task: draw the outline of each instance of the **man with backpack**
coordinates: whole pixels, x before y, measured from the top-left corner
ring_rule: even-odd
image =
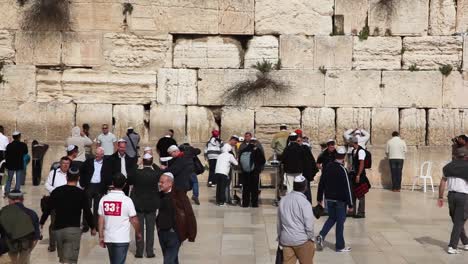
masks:
[[[39,220],[37,214],[32,210],[25,207],[23,203],[24,199],[22,191],[14,190],[8,194],[8,205],[2,208],[0,212],[0,224],[2,237],[6,237],[6,243],[9,251],[8,253],[13,263],[18,264],[26,264],[30,263],[30,254],[40,238]]]
[[[366,175],[365,169],[371,167],[371,158],[370,153],[359,144],[359,138],[353,137],[351,140],[353,146],[352,155],[352,178],[354,189],[353,204],[355,205],[353,208],[353,218],[365,218],[365,193],[367,193],[370,188],[370,183]],[[356,200],[359,200],[359,206],[357,206]],[[356,206],[357,208],[357,214],[356,211]]]
[[[256,138],[251,138],[251,139],[247,146],[240,151],[239,158],[240,167],[242,175],[241,179],[242,185],[242,207],[258,207],[258,201],[259,179],[261,171],[265,163],[265,157],[261,149],[256,145],[258,144]]]

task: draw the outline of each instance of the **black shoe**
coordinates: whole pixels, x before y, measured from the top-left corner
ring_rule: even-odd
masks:
[[[135,258],[143,258],[143,255],[139,255],[135,254]]]
[[[49,246],[48,249],[49,252],[55,252],[56,251],[56,247]]]
[[[358,218],[356,219],[365,218],[365,214],[357,214],[352,217],[354,218]]]
[[[199,201],[198,197],[192,196],[192,198],[191,198],[194,202],[196,205],[200,205],[200,201]]]
[[[150,258],[155,258],[156,257],[155,254],[151,254],[153,255],[148,255],[145,257]]]

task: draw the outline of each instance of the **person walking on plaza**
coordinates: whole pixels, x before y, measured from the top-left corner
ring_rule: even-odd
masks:
[[[220,138],[220,134],[218,130],[212,130],[211,134],[212,134],[211,138],[209,140],[206,144],[204,154],[205,152],[205,157],[208,161],[209,169],[209,174],[207,186],[210,187],[216,184],[215,169],[218,156],[221,154],[221,147],[223,146],[223,142]]]
[[[465,229],[465,224],[468,217],[468,148],[458,148],[455,154],[457,158],[452,161],[443,168],[443,176],[440,182],[439,189],[438,206],[443,207],[444,202],[443,197],[446,185],[448,189],[448,195],[449,213],[453,223],[450,239],[447,252],[450,254],[457,254],[462,253],[458,249],[459,240],[461,240],[464,250],[468,251],[468,238]]]
[[[335,141],[336,140],[330,139],[326,142],[326,147],[317,158],[317,166],[323,173],[323,169],[327,166],[327,164],[334,161],[336,157],[335,156],[336,154]]]
[[[22,191],[14,190],[8,194],[8,204],[0,210],[0,228],[2,233],[2,237],[6,237],[6,242],[8,249],[8,254],[13,264],[29,264],[31,252],[41,238],[39,226],[39,219],[36,213],[32,210],[24,206],[24,197]]]
[[[0,125],[0,164],[5,160],[6,148],[9,143],[10,143],[8,137],[4,135],[4,127]],[[7,166],[1,165],[0,166],[0,185],[1,185],[5,170],[5,167]]]
[[[215,176],[217,181],[216,192],[216,202],[218,206],[224,206],[226,202],[226,188],[229,182],[229,178],[231,167],[231,165],[237,166],[238,162],[235,158],[233,154],[231,154],[232,148],[230,144],[225,144],[222,148],[222,152],[218,157],[215,170]]]
[[[24,181],[23,178],[25,175],[24,156],[28,153],[28,149],[27,145],[23,142],[21,142],[21,134],[18,130],[12,133],[13,141],[7,145],[5,153],[6,167],[8,171],[8,176],[4,192],[6,198],[11,189],[11,184],[13,179],[13,175],[16,175],[15,186],[15,190],[21,190],[21,183]]]
[[[114,154],[114,152],[117,148],[117,138],[114,134],[109,131],[109,127],[108,124],[103,124],[102,127],[102,132],[96,139],[97,147],[103,147],[104,151],[105,158],[106,158]]]
[[[134,205],[131,199],[124,194],[123,190],[128,179],[121,173],[118,173],[112,177],[112,182],[114,189],[112,190],[100,200],[98,212],[99,216],[99,243],[101,247],[107,248],[110,261],[111,264],[125,264],[130,241],[130,225],[133,225],[137,242],[143,238],[140,230],[140,226]]]
[[[322,204],[324,195],[325,195],[329,216],[315,241],[316,241],[318,250],[323,250],[323,242],[332,227],[336,224],[336,243],[335,248],[337,252],[347,252],[351,250],[351,247],[346,247],[344,237],[344,224],[346,219],[347,209],[346,211],[347,206],[350,213],[353,208],[351,185],[349,181],[347,170],[344,165],[344,161],[347,150],[343,147],[339,147],[336,154],[336,160],[328,164],[323,174],[320,178],[317,194],[317,200],[319,204]]]
[[[117,145],[117,151],[109,157],[105,159],[103,164],[104,174],[107,178],[106,179],[106,186],[112,185],[111,184],[109,175],[110,176],[120,173],[127,178],[132,176],[136,172],[137,166],[136,162],[132,161],[134,160],[126,154],[127,142],[123,139],[119,139]],[[127,196],[129,192],[129,187],[127,184],[123,190]]]
[[[370,190],[370,183],[366,175],[365,164],[366,152],[359,143],[359,138],[353,137],[351,140],[353,147],[352,154],[351,152],[352,158],[352,169],[353,175],[352,179],[354,187],[356,187],[362,184],[366,184]],[[362,197],[358,198],[354,192],[353,199],[353,204],[355,205],[353,208],[353,218],[365,218],[365,193]],[[357,201],[359,201],[359,206],[357,206]]]
[[[156,216],[156,212],[160,206],[158,185],[161,172],[160,170],[154,170],[152,166],[153,162],[153,157],[149,154],[145,154],[143,157],[143,168],[136,171],[136,174],[128,179],[129,184],[133,186],[130,197],[134,203],[138,218],[142,231],[145,230],[146,236],[144,239],[142,233],[142,239],[136,242],[136,249],[135,258],[142,258],[146,243],[146,258],[154,258],[155,256],[153,247],[154,243],[154,236]]]
[[[239,162],[241,174],[242,192],[242,207],[258,207],[259,186],[259,182],[260,174],[264,165],[266,160],[262,150],[258,147],[258,143],[256,138],[251,138],[247,146],[242,149],[239,154]]]
[[[357,138],[359,146],[360,146],[364,149],[366,149],[366,145],[370,138],[370,133],[363,129],[359,129],[355,128],[357,129],[349,129],[344,132],[344,137],[347,142],[352,142],[350,141],[354,138]]]
[[[46,153],[50,145],[46,144],[40,144],[37,140],[33,140],[32,143],[32,179],[34,187],[39,185],[41,181],[43,162]]]
[[[93,144],[92,140],[87,137],[81,130],[79,126],[76,126],[72,128],[71,137],[68,137],[65,143],[65,147],[69,146],[70,145],[74,145],[78,147],[78,153],[76,157],[73,161],[78,167],[81,167],[82,163],[86,160],[85,152],[85,148],[86,146],[90,146]]]
[[[192,189],[192,195],[191,199],[193,200],[195,204],[200,205],[199,196],[199,188],[198,175],[203,173],[205,169],[198,157],[199,154],[201,154],[201,150],[192,146],[191,147],[189,143],[185,143],[181,145],[180,144],[179,148],[183,153],[184,156],[193,161],[193,172],[191,175],[190,182],[189,180],[190,185],[189,189]]]
[[[126,153],[129,157],[133,159],[136,164],[138,160],[138,153],[140,148],[139,146],[140,140],[140,136],[139,134],[135,132],[133,127],[129,127],[126,134],[123,138],[127,143]]]
[[[56,188],[52,192],[50,196],[49,203],[42,215],[40,221],[41,227],[43,226],[51,212],[55,212],[55,219],[53,228],[56,241],[58,257],[60,263],[77,263],[79,254],[81,237],[82,232],[80,226],[82,212],[91,229],[91,235],[95,236],[96,232],[95,226],[87,197],[85,193],[78,185],[80,175],[78,168],[70,168],[67,173],[67,184]]]
[[[293,186],[293,190],[280,200],[278,208],[278,216],[277,229],[279,245],[283,247],[283,264],[295,264],[298,259],[300,264],[312,264],[315,252],[314,237],[314,225],[315,219],[310,202],[308,202],[304,194],[306,190],[307,180],[301,175],[294,177]]]
[[[194,170],[193,158],[187,156],[176,146],[170,146],[167,151],[171,155],[172,159],[169,162],[169,167],[161,166],[164,172],[170,172],[174,177],[174,191],[181,195],[186,196],[187,192],[190,188],[190,180]]]
[[[386,153],[388,156],[391,173],[392,181],[392,192],[400,192],[401,189],[402,173],[405,156],[405,154],[407,151],[407,147],[405,141],[401,139],[398,132],[394,131],[392,134],[392,139],[388,140],[386,147]]]
[[[284,167],[285,176],[284,177],[284,184],[287,188],[287,193],[291,192],[293,188],[293,183],[296,176],[302,175],[304,168],[305,163],[306,155],[302,146],[298,142],[298,135],[294,132],[289,135],[289,144],[284,150],[282,158],[282,162]]]

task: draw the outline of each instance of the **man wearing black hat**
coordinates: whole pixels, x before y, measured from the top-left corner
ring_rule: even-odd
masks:
[[[8,176],[7,181],[5,187],[5,196],[7,196],[10,191],[13,177],[16,173],[16,179],[15,190],[21,190],[21,184],[23,181],[23,177],[25,176],[24,157],[28,152],[28,146],[23,142],[21,142],[21,134],[19,131],[15,131],[12,135],[13,137],[13,141],[7,145],[5,154],[6,166],[8,172]]]

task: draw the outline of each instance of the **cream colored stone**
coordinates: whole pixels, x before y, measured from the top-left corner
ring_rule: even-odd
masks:
[[[83,124],[86,123],[90,125],[90,137],[93,141],[102,132],[101,128],[103,124],[107,124],[111,128],[112,124],[113,106],[110,104],[78,104],[76,111],[76,125],[82,127]]]
[[[463,133],[467,135],[468,135],[468,109],[464,109],[463,112],[463,121],[462,125]]]
[[[47,140],[51,141],[56,140],[65,140],[69,136],[71,136],[71,129],[75,124],[75,120],[76,104],[66,104],[59,102],[53,102],[47,103],[46,108],[46,114],[45,112],[47,122],[46,125],[47,136]]]
[[[172,67],[172,35],[150,35],[140,36],[129,34],[122,34],[108,33],[104,35],[104,58],[109,65],[116,68],[131,69],[147,69],[154,70],[163,67]]]
[[[215,123],[215,119],[213,113],[208,108],[204,107],[192,106],[187,106],[187,133],[188,141],[192,143],[200,143],[207,142],[211,135],[211,129],[219,129],[217,124]]]
[[[461,134],[463,132],[462,126],[463,114],[457,109],[429,109],[428,114],[428,145],[444,145],[448,146],[452,144],[451,139],[456,136]]]
[[[365,26],[368,9],[368,0],[356,0],[352,1],[346,0],[335,0],[335,15],[344,15],[344,30],[345,34],[355,34],[361,30]]]
[[[124,27],[124,18],[122,4],[122,2],[97,2],[93,1],[79,2],[72,1],[69,6],[70,10],[70,28],[74,31],[91,31],[93,30],[119,32],[123,31]]]
[[[325,80],[325,106],[347,106],[370,107],[380,106],[382,103],[382,94],[380,86],[381,72],[379,71],[328,71]]]
[[[192,105],[197,103],[197,74],[196,70],[182,69],[160,69],[158,72],[157,101],[160,104],[180,104],[185,105],[190,104]]]
[[[400,112],[400,133],[401,137],[405,140],[407,145],[425,145],[426,129],[426,113],[424,109],[408,108],[410,109],[402,109]]]
[[[177,142],[186,142],[185,134],[186,132],[186,106],[178,105],[157,105],[155,104],[151,106],[150,117],[150,134],[149,139],[153,142],[166,135],[167,131],[170,129],[174,129],[174,136]]]
[[[253,35],[254,31],[254,8],[255,0],[220,0],[219,3],[219,15],[218,13],[219,33],[222,34],[244,34]]]
[[[0,30],[0,61],[7,62],[11,62],[15,60],[15,51],[13,46],[14,40],[13,42],[14,37],[13,34],[6,30]]]
[[[65,70],[63,74],[63,90],[64,96],[70,97],[77,103],[132,103],[145,104],[150,102],[155,99],[156,91],[156,72],[135,72],[127,71],[121,72],[99,71],[84,69],[72,69],[70,70]]]
[[[455,31],[456,26],[457,0],[430,0],[430,8],[429,35],[452,35]]]
[[[67,103],[71,102],[72,98],[64,95],[62,85],[62,77],[63,71],[54,70],[38,69],[36,76],[36,82],[37,102],[45,102],[58,101],[62,102]]]
[[[429,14],[429,0],[398,1],[380,0],[369,0],[369,15],[368,22],[371,32],[375,32],[375,28],[378,28],[381,36],[388,30],[394,35],[414,35],[418,36],[427,35]]]
[[[468,0],[457,0],[457,9],[456,28],[456,32],[461,33],[466,32],[467,29],[468,31]]]
[[[456,69],[460,66],[462,62],[463,40],[461,36],[441,36],[439,37],[429,36],[427,37],[407,37],[403,39],[403,46],[405,50],[403,57],[404,68],[407,69],[414,64],[421,69],[439,69],[439,67],[446,64],[451,65]]]
[[[16,5],[17,0],[0,0],[0,17],[3,19],[0,19],[0,29],[9,29],[14,30],[19,28],[20,26],[20,11],[17,4]]]
[[[371,123],[371,108],[345,108],[338,108],[336,111],[336,135],[337,143],[341,145],[344,144],[344,132],[349,129],[363,129],[370,133]],[[370,145],[370,142],[366,143]]]
[[[302,126],[304,134],[310,138],[310,143],[319,144],[326,141],[331,138],[335,138],[336,133],[335,126],[335,110],[331,108],[307,108],[302,111]]]
[[[115,120],[114,134],[118,137],[121,138],[125,136],[127,131],[128,127],[133,127],[135,131],[139,134],[142,139],[146,136],[146,129],[144,123],[145,119],[144,106],[142,105],[113,105],[113,117]]]
[[[382,101],[384,107],[440,107],[442,104],[442,74],[437,71],[417,71],[413,72],[407,71],[383,71],[382,78],[383,88],[381,89],[382,93]]]
[[[35,80],[36,76],[36,70],[34,66],[28,65],[5,65],[0,73],[3,75],[4,82],[0,84],[0,97],[2,101],[34,101],[36,98],[36,84]]]
[[[283,69],[314,69],[314,62],[315,44],[314,37],[310,36],[300,35],[280,35],[280,53],[281,65]]]
[[[468,70],[468,37],[464,37],[463,40],[463,60],[462,67],[463,65],[463,70]]]
[[[41,141],[47,140],[47,104],[45,103],[28,102],[23,104],[19,105],[16,117],[16,129],[22,132],[22,137],[26,139],[35,139]],[[59,125],[60,124],[55,124],[52,126]]]
[[[464,76],[467,74],[462,74],[457,71],[453,71],[447,76],[443,76],[443,89],[442,93],[443,97],[442,108],[468,108],[468,101],[465,97],[466,90],[468,86],[468,76]]]
[[[391,137],[392,131],[399,131],[399,113],[398,108],[372,108],[371,125],[371,137],[372,145],[384,145]]]
[[[240,68],[242,49],[240,42],[230,37],[224,37],[216,36],[214,37],[208,37],[189,39],[178,39],[175,44],[174,49],[174,67],[181,68]]]
[[[18,113],[17,114],[18,108],[18,102],[14,101],[3,101],[3,99],[0,103],[0,124],[4,127],[5,135],[11,135],[13,131],[17,130],[16,129],[16,121]]]
[[[247,50],[245,54],[244,63],[244,68],[250,68],[258,62],[262,62],[265,60],[275,64],[278,62],[279,54],[279,44],[278,39],[274,36],[255,36],[248,42],[248,46]]]
[[[252,109],[241,107],[223,107],[222,111],[221,122],[221,136],[225,141],[229,139],[232,135],[243,136],[246,131],[254,132],[255,122],[255,111]]]
[[[370,37],[366,40],[361,40],[357,37],[354,37],[353,54],[353,69],[361,70],[376,69],[394,70],[401,68],[401,63],[402,41],[400,37]]]
[[[353,38],[350,36],[316,36],[315,39],[315,57],[314,64],[316,69],[323,66],[327,69],[351,69],[352,65],[353,43]]]
[[[257,109],[255,115],[255,137],[263,144],[265,148],[269,149],[270,144],[274,134],[278,132],[280,124],[285,124],[291,129],[295,129],[300,128],[301,124],[300,122],[301,116],[300,110],[297,108],[282,108],[262,107]]]
[[[63,52],[62,56],[64,64],[72,66],[97,66],[101,65],[103,61],[102,50],[102,34],[93,32],[65,32],[64,35],[63,48]]]
[[[291,0],[286,2],[281,0],[257,0],[255,3],[255,33],[260,35],[271,34],[296,34],[319,35],[327,35],[332,32],[332,19],[334,2],[331,0],[319,0],[315,1],[303,0]]]
[[[61,63],[62,41],[62,33],[55,31],[39,31],[35,32],[27,31],[17,31],[15,39],[16,59],[17,64],[51,65],[58,65]]]

